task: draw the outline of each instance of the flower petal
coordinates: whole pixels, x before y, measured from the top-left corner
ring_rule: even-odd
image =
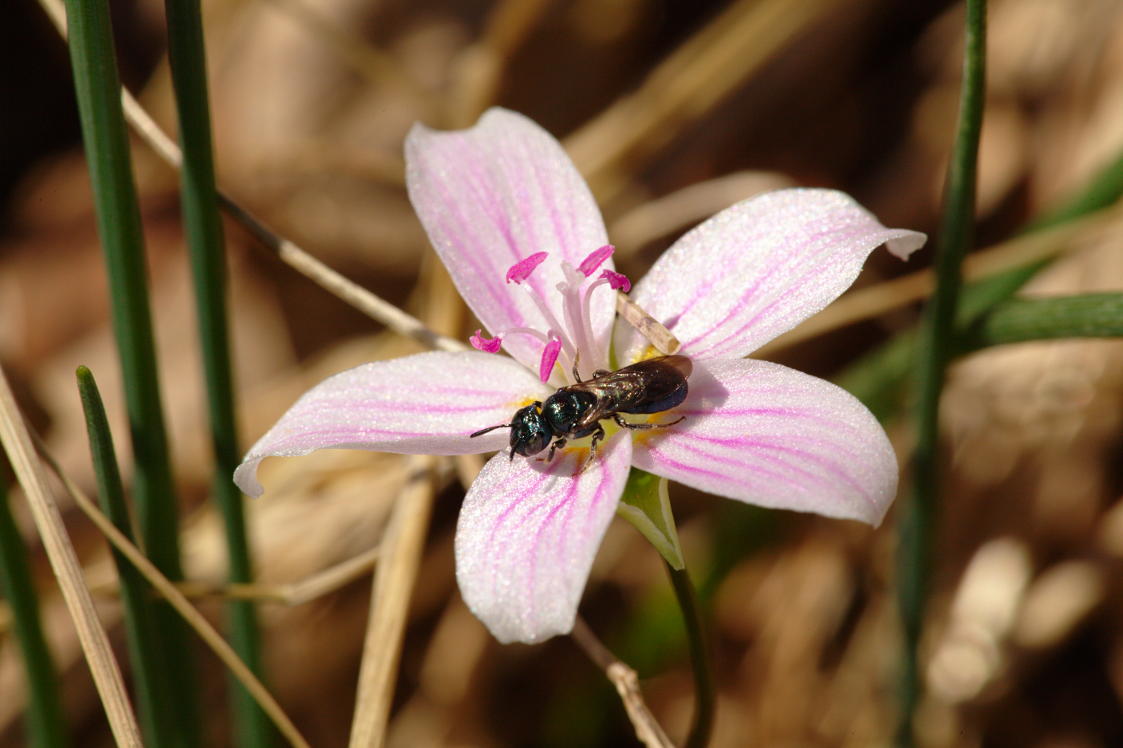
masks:
[[[903,259],[924,244],[925,235],[912,231],[884,228],[875,217],[844,193],[821,189],[789,189],[768,193],[734,205],[687,233],[658,259],[650,272],[638,282],[631,297],[653,317],[666,325],[684,345],[679,352],[694,358],[707,359],[744,356],[827,306],[854,282],[870,252],[887,242],[892,253]],[[647,344],[629,324],[618,322],[616,342],[621,363],[637,361]]]
[[[632,449],[629,435],[618,432],[604,442],[592,463],[574,477],[588,450],[567,448],[548,463],[498,454],[487,463],[465,498],[459,518],[455,542],[457,575],[462,595],[467,605],[500,642],[536,642],[571,631],[578,606],[596,551],[615,512],[628,474]]]
[[[638,433],[633,461],[637,467],[703,491],[767,507],[803,511],[879,524],[895,495],[898,478],[897,459],[885,433],[871,413],[853,396],[831,383],[773,363],[753,360],[730,359],[695,363],[687,400],[669,415],[686,417],[681,423],[665,429]]]
[[[468,435],[482,428],[509,421],[515,410],[528,399],[544,399],[551,391],[530,372],[508,357],[470,351],[462,352],[432,352],[362,365],[332,376],[304,394],[249,451],[233,477],[246,495],[257,496],[264,492],[256,477],[257,465],[268,456],[295,456],[326,448],[357,448],[409,454],[453,454],[480,453],[504,448],[509,434],[503,429],[472,439]]]
[[[492,108],[471,129],[441,133],[416,124],[406,139],[407,184],[411,201],[433,245],[471,309],[494,336],[512,328],[527,327],[546,332],[548,325],[525,292],[504,282],[508,269],[534,253],[547,252],[550,258],[523,282],[545,300],[557,320],[563,320],[561,297],[555,286],[564,279],[559,262],[566,261],[575,268],[593,251],[609,243],[603,221],[589,189],[558,141],[531,120],[508,110]],[[614,312],[614,296],[608,288],[599,288],[594,303],[593,331],[606,344]],[[504,338],[504,347],[529,368],[537,366],[543,344],[526,336],[514,335]]]

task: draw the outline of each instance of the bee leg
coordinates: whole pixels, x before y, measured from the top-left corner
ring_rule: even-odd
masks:
[[[686,416],[681,416],[677,419],[673,421],[665,423],[632,423],[627,421],[618,413],[614,413],[612,416],[615,422],[622,427],[634,430],[647,430],[668,427],[678,423],[684,420]]]
[[[564,448],[567,442],[566,438],[557,438],[550,446],[546,461],[547,462],[551,462],[557,449]]]
[[[579,467],[575,473],[576,476],[582,473],[592,464],[595,459],[599,442],[606,436],[605,432],[602,426],[598,423],[595,430],[592,433],[592,437],[590,445],[590,452],[588,457]]]
[[[598,423],[594,432],[593,430],[590,446],[590,461],[595,458],[599,442],[605,437],[605,432],[602,426]]]

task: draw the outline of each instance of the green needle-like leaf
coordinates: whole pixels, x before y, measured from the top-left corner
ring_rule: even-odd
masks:
[[[996,345],[1048,339],[1118,337],[1123,336],[1123,293],[1099,293],[1039,299],[1015,299],[996,307],[982,317],[964,333],[958,342],[966,351]]]
[[[176,97],[183,162],[180,173],[183,217],[193,274],[197,316],[207,389],[212,444],[215,462],[211,488],[224,520],[230,583],[250,583],[253,576],[241,495],[231,479],[240,459],[236,428],[227,314],[224,242],[216,192],[202,22],[198,0],[167,0],[166,4],[171,70]],[[233,600],[226,605],[232,646],[255,674],[261,675],[260,643],[254,604],[249,601]],[[270,743],[271,727],[265,714],[241,684],[231,681],[235,719],[235,745],[260,748]]]
[[[960,287],[962,259],[973,242],[978,148],[985,101],[986,0],[967,0],[965,57],[957,132],[948,172],[943,219],[937,241],[936,288],[926,310],[917,348],[917,392],[916,443],[912,463],[911,488],[901,513],[897,583],[905,646],[900,696],[902,713],[897,736],[898,745],[913,745],[913,714],[919,702],[921,683],[918,649],[923,625],[929,575],[931,538],[940,496],[938,408],[946,370],[952,355],[953,336]]]
[[[107,0],[66,0],[70,55],[100,237],[106,260],[112,304],[112,319],[119,352],[135,462],[134,491],[143,545],[153,562],[171,580],[181,580],[177,510],[161,402],[145,274],[143,239],[123,114]],[[164,659],[163,675],[175,702],[175,724],[167,726],[167,745],[197,746],[200,722],[191,652],[185,626],[169,605],[157,604],[158,655]]]
[[[154,745],[173,744],[174,707],[168,685],[161,672],[163,666],[153,604],[143,577],[122,554],[113,549],[113,558],[118,574],[130,657],[142,730],[147,740]],[[134,540],[130,517],[118,468],[115,451],[102,400],[92,373],[84,365],[76,371],[78,387],[86,422],[101,508],[117,528],[130,539]]]

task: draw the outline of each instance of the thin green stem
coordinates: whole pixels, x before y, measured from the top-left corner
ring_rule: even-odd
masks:
[[[250,583],[254,575],[246,533],[242,499],[231,478],[240,460],[236,425],[226,301],[227,285],[223,236],[216,192],[202,22],[198,0],[166,0],[170,63],[177,105],[183,162],[180,170],[183,218],[193,273],[197,316],[208,396],[210,428],[215,464],[211,488],[224,520],[230,583]],[[232,645],[251,670],[260,677],[262,668],[256,610],[253,602],[233,600],[226,605]],[[271,728],[267,717],[243,686],[231,682],[235,720],[235,745],[259,748],[270,743]]]
[[[158,382],[156,361],[146,282],[142,231],[121,104],[119,82],[108,8],[105,0],[66,0],[69,48],[101,242],[106,259],[112,303],[112,319],[120,357],[134,459],[134,492],[144,547],[154,563],[171,580],[182,580],[178,533],[178,517]],[[175,745],[197,746],[200,722],[189,641],[184,625],[169,605],[158,603],[156,615],[163,669],[176,707]]]
[[[27,559],[27,550],[10,510],[7,498],[8,477],[5,465],[0,460],[0,594],[7,600],[12,617],[13,630],[24,662],[28,685],[27,720],[27,743],[34,748],[58,748],[67,745],[66,728],[60,700],[57,675],[42,628],[36,591]]]
[[[174,706],[167,682],[161,675],[160,641],[157,631],[152,599],[142,576],[124,556],[114,549],[112,555],[119,577],[129,655],[131,660],[141,727],[147,742],[157,746],[174,744]],[[100,505],[113,524],[130,540],[134,540],[130,517],[118,468],[116,455],[102,400],[92,373],[84,365],[75,372],[86,422]]]
[[[899,543],[898,570],[899,602],[905,638],[900,698],[902,711],[897,736],[898,745],[912,745],[914,741],[912,721],[921,691],[918,652],[928,586],[931,540],[939,498],[939,448],[938,407],[946,370],[952,354],[953,334],[960,287],[962,259],[973,240],[978,145],[985,101],[985,0],[967,0],[965,59],[956,139],[948,172],[943,219],[941,223],[935,265],[937,284],[920,331],[917,361],[917,444],[913,455],[911,491],[903,511]]]
[[[685,568],[677,570],[664,561],[677,601],[683,615],[695,685],[695,709],[689,734],[684,744],[685,748],[702,748],[708,744],[713,725],[716,702],[706,632],[693,585]]]

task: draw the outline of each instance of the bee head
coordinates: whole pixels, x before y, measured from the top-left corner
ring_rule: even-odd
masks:
[[[542,451],[548,446],[553,435],[540,410],[542,403],[537,402],[517,410],[510,425],[511,430],[510,441],[512,460],[515,453],[529,457]]]

